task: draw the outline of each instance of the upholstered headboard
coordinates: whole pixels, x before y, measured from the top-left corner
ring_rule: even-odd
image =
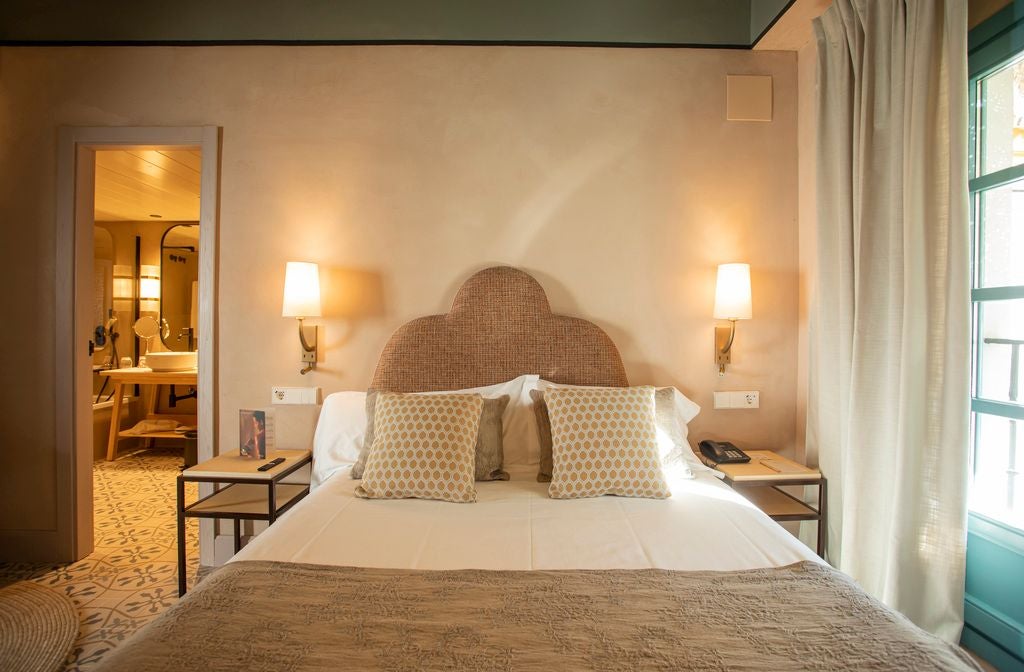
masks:
[[[544,289],[527,273],[511,267],[492,267],[474,274],[461,286],[448,313],[415,319],[402,326],[392,335],[381,355],[371,383],[371,389],[404,392],[464,389],[503,382],[524,374],[538,374],[553,382],[578,385],[627,386],[628,382],[617,348],[605,332],[586,320],[552,314]]]

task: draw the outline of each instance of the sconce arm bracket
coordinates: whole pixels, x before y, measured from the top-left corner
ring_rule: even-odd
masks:
[[[736,332],[736,320],[730,320],[730,332],[726,344],[722,347],[721,352],[724,354],[729,353],[733,344]]]
[[[313,328],[312,342],[306,338],[303,322],[303,317],[298,319],[298,329],[301,346],[303,350],[301,359],[305,366],[300,370],[300,374],[305,375],[316,367],[317,352],[317,334],[315,325]]]
[[[303,318],[297,318],[298,322],[298,328],[299,336],[302,347],[305,352],[316,352],[316,343],[315,330],[314,333],[313,342],[311,345],[306,339],[303,323]]]
[[[715,360],[716,364],[719,368],[719,375],[724,376],[726,364],[731,363],[731,348],[734,342],[736,331],[736,320],[730,320],[730,327],[720,326],[715,326]]]

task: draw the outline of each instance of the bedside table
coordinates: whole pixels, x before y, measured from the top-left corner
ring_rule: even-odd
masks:
[[[285,478],[311,462],[311,450],[277,450],[263,459],[244,458],[237,454],[221,455],[184,470],[177,478],[178,587],[180,596],[186,592],[185,518],[233,519],[234,523],[234,553],[241,549],[240,521],[245,520],[265,521],[270,524],[309,493],[309,483],[283,483]],[[215,493],[185,506],[185,482],[215,483]],[[276,458],[285,458],[284,462],[269,470],[261,472],[257,468]],[[219,484],[228,484],[221,489]]]
[[[767,450],[746,450],[745,452],[752,460],[747,463],[735,463],[717,464],[702,456],[702,460],[709,466],[721,472],[726,482],[774,520],[779,521],[817,521],[817,554],[824,558],[827,517],[827,479],[819,472]],[[818,485],[818,504],[816,509],[777,487],[796,485]]]

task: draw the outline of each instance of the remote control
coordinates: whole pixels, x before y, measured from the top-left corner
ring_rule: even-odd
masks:
[[[286,458],[277,458],[273,460],[257,468],[259,472],[267,471],[271,469],[284,462]]]

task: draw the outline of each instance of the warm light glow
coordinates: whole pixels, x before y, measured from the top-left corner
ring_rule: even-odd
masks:
[[[113,285],[112,289],[113,299],[118,300],[129,300],[133,298],[134,292],[134,285],[131,267],[127,265],[114,265],[113,270]]]
[[[318,265],[314,263],[302,262],[287,262],[282,311],[282,317],[319,317],[321,313],[320,290],[318,270]]]
[[[160,296],[160,270],[159,266],[151,265],[142,265],[140,268],[140,279],[139,298],[143,300],[159,300]]]
[[[718,269],[714,313],[714,318],[731,320],[752,319],[752,308],[750,274],[749,264],[742,263],[720,264]]]

